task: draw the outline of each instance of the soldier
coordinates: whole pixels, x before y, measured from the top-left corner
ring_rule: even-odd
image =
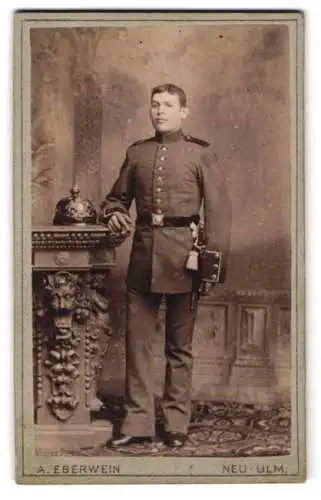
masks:
[[[208,142],[182,133],[182,123],[188,113],[186,95],[182,89],[171,83],[154,87],[151,94],[150,117],[156,133],[153,137],[134,143],[128,150],[118,178],[101,206],[101,220],[113,234],[119,234],[120,240],[127,237],[131,231],[132,223],[128,211],[134,198],[136,203],[137,218],[127,277],[126,370],[125,418],[119,436],[115,436],[108,444],[114,447],[152,440],[155,435],[154,394],[152,375],[152,343],[156,333],[156,322],[159,306],[164,296],[166,304],[166,318],[165,349],[166,363],[162,410],[164,420],[163,441],[169,447],[182,446],[186,442],[191,411],[192,341],[196,310],[190,307],[195,273],[186,269],[186,261],[193,244],[193,236],[190,228],[191,222],[198,223],[202,201],[207,248],[223,252],[223,265],[219,281],[224,281],[224,271],[228,254],[231,219],[231,210],[222,170],[212,149]]]

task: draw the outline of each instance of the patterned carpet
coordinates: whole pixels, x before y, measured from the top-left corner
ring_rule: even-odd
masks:
[[[278,407],[256,407],[256,405],[225,402],[193,402],[193,408],[188,441],[182,449],[170,449],[160,442],[121,448],[114,450],[109,449],[105,446],[75,451],[65,450],[64,455],[91,456],[144,456],[149,455],[158,456],[200,456],[223,457],[274,456],[286,455],[290,453],[291,433],[291,415],[290,408],[286,406]],[[115,427],[119,424],[122,414],[121,402],[113,401],[100,412],[92,417],[102,419],[106,419],[112,422]],[[158,404],[156,404],[158,425],[160,425],[160,413]]]

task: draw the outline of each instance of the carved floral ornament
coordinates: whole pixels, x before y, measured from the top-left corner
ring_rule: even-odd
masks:
[[[35,305],[35,312],[38,319],[37,334],[37,366],[42,364],[42,356],[44,356],[43,364],[46,375],[50,381],[51,391],[46,403],[54,416],[61,421],[69,420],[79,403],[79,398],[75,389],[75,383],[80,376],[81,360],[80,350],[84,349],[84,372],[86,405],[90,406],[91,400],[95,399],[96,387],[96,376],[102,357],[106,351],[108,337],[110,333],[108,322],[109,318],[107,310],[109,302],[99,293],[103,276],[78,275],[72,272],[58,272],[42,276],[41,282],[36,289],[40,300]]]

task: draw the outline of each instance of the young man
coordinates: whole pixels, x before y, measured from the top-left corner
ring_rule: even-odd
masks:
[[[152,341],[156,334],[156,317],[163,296],[166,302],[166,334],[165,345],[166,367],[162,409],[164,421],[164,443],[171,447],[184,445],[187,437],[191,411],[192,336],[196,312],[190,307],[194,273],[186,269],[186,261],[193,244],[190,222],[197,222],[200,208],[203,201],[206,242],[209,249],[223,251],[223,269],[228,255],[231,218],[231,211],[224,180],[224,175],[209,144],[202,140],[186,135],[182,131],[182,123],[188,113],[186,95],[182,89],[170,83],[153,88],[151,96],[150,118],[156,133],[153,137],[138,142],[129,147],[119,177],[101,206],[101,220],[113,233],[125,238],[131,230],[132,223],[128,213],[132,200],[136,201],[137,219],[127,278],[126,382],[125,416],[120,435],[110,441],[109,446],[128,445],[153,438],[155,433],[154,396],[152,373]]]

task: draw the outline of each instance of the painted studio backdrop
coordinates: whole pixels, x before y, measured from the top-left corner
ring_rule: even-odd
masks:
[[[187,93],[190,112],[184,132],[214,143],[219,160],[226,172],[233,209],[231,253],[226,283],[216,287],[214,293],[201,301],[195,330],[193,390],[194,398],[259,403],[287,402],[290,398],[290,177],[288,31],[283,25],[203,26],[164,25],[159,26],[123,28],[32,29],[31,34],[32,68],[32,220],[34,225],[51,224],[57,201],[68,194],[75,176],[83,196],[91,199],[97,208],[116,178],[127,147],[135,141],[153,135],[148,116],[150,90],[156,84],[171,82],[183,87]],[[131,240],[117,250],[117,264],[106,282],[112,335],[99,378],[99,389],[103,397],[122,394],[124,373],[124,282]],[[158,388],[163,376],[163,358],[161,350],[162,318],[160,314],[159,339],[155,339],[155,376]]]

